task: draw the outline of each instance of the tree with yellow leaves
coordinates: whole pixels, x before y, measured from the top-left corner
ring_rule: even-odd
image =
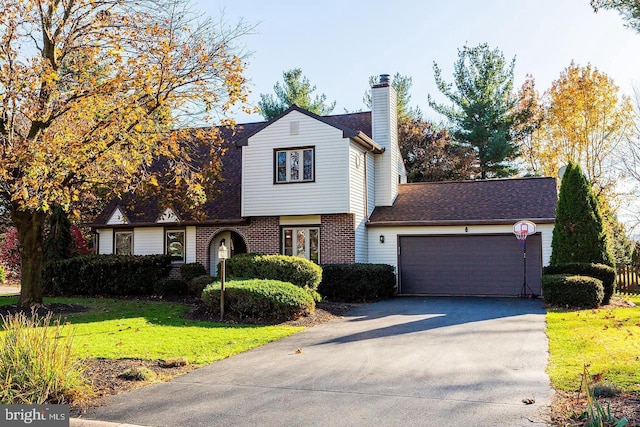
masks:
[[[543,97],[541,124],[523,149],[527,159],[526,166],[530,172],[555,177],[560,167],[571,162],[580,166],[585,173],[596,194],[611,195],[618,177],[617,168],[613,167],[616,152],[623,141],[626,133],[632,123],[632,108],[628,98],[619,94],[619,89],[609,77],[590,65],[582,67],[573,63],[564,70]]]
[[[251,29],[241,22],[236,27],[201,18],[193,12],[187,0],[0,0],[0,171],[0,198],[5,201],[17,230],[22,264],[22,289],[19,304],[25,306],[42,301],[42,252],[43,230],[47,214],[54,205],[72,213],[86,200],[95,196],[110,197],[134,190],[141,185],[153,186],[157,182],[151,162],[161,157],[171,165],[172,182],[182,187],[184,199],[195,205],[205,200],[205,184],[216,177],[217,166],[212,163],[208,171],[195,170],[189,163],[194,144],[184,144],[186,131],[192,141],[206,141],[212,150],[216,149],[215,136],[207,128],[178,130],[185,118],[218,119],[235,105],[243,105],[247,95],[243,61],[236,41]]]

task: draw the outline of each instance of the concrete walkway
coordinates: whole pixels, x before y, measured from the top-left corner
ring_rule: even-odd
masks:
[[[552,393],[545,370],[547,355],[544,314],[541,301],[510,299],[397,298],[388,301],[362,306],[342,319],[318,326],[278,341],[199,369],[167,383],[154,385],[109,399],[109,405],[92,410],[85,416],[89,419],[152,426],[339,426],[383,425],[512,426],[547,425],[548,406]],[[523,404],[523,399],[536,400],[532,405]]]

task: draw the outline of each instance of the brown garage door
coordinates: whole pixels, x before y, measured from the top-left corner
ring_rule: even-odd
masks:
[[[507,235],[467,235],[445,236],[399,236],[399,254],[400,294],[451,295],[506,296],[515,296],[521,293],[523,282],[523,248],[512,234]],[[540,233],[527,238],[527,277],[528,293],[541,294],[540,278],[542,270]]]

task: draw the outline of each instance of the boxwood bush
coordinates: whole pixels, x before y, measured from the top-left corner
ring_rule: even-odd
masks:
[[[542,276],[542,289],[545,303],[552,305],[559,306],[583,307],[594,308],[600,306],[603,300],[604,290],[601,280],[591,277],[566,274],[546,274]]]
[[[291,320],[312,313],[315,309],[315,302],[309,293],[290,283],[274,280],[249,279],[245,280],[232,280],[225,283],[225,312],[241,319],[253,319],[270,322]],[[203,290],[202,298],[210,311],[215,314],[220,312],[220,283],[216,282],[209,285]]]
[[[567,274],[592,277],[601,280],[604,290],[604,296],[601,304],[608,304],[615,291],[616,279],[616,271],[614,268],[604,264],[584,263],[563,263],[565,264],[552,265],[544,268],[544,274]]]
[[[389,298],[394,295],[396,281],[393,266],[385,264],[373,264],[357,263],[355,264],[331,264],[323,266],[323,278],[318,290],[321,295],[332,301],[353,302],[369,302]]]
[[[181,278],[188,282],[194,278],[200,276],[206,275],[208,274],[204,266],[198,262],[189,263],[183,264],[180,268],[180,274]]]
[[[166,255],[125,256],[121,255],[90,255],[61,260],[52,264],[52,290],[55,295],[117,296],[132,295],[152,295],[156,282],[168,275],[171,268],[171,257]]]
[[[227,275],[231,277],[242,278],[252,278],[278,280],[291,283],[312,293],[316,292],[319,285],[322,279],[322,270],[320,266],[306,259],[292,256],[279,255],[242,254],[233,257],[227,261]]]

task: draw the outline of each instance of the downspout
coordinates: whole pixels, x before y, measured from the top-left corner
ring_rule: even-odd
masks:
[[[367,159],[367,155],[368,151],[365,151],[363,155],[364,157],[364,161],[363,159],[364,165],[364,206],[366,222],[369,222],[368,203],[368,184],[367,163],[368,163]]]

